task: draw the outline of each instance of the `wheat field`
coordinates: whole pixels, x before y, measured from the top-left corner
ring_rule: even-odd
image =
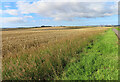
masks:
[[[98,35],[100,34],[104,34],[104,31],[108,29],[110,27],[93,27],[85,28],[73,29],[73,27],[45,27],[43,28],[38,28],[24,29],[4,30],[2,32],[2,54],[3,58],[2,62],[3,66],[2,68],[3,72],[3,79],[7,80],[14,79],[29,80],[34,79],[38,80],[39,79],[53,79],[61,74],[64,69],[65,66],[70,62],[74,62],[74,59],[72,58],[79,58],[78,54],[77,56],[76,54],[80,53],[83,47],[86,45]]]

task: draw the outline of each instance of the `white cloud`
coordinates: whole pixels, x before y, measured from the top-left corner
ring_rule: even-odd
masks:
[[[0,8],[0,14],[2,14],[2,10]]]
[[[23,17],[28,18],[33,18],[33,16],[29,16],[31,15],[27,16],[29,15]]]
[[[116,6],[118,5],[114,4],[110,5],[107,3],[108,4],[104,3],[97,3],[93,2],[95,3],[87,2],[50,2],[46,3],[48,2],[44,2],[42,1],[46,1],[45,0],[41,1],[33,2],[32,4],[27,2],[23,2],[21,1],[17,2],[17,6],[19,10],[22,14],[26,14],[35,13],[41,15],[41,16],[50,17],[54,18],[54,20],[68,20],[66,21],[71,20],[69,21],[74,20],[75,17],[84,18],[91,18],[100,17],[109,16],[113,15],[117,13],[117,8]]]
[[[7,5],[3,6],[7,8],[12,7],[8,5]]]
[[[18,15],[18,11],[15,9],[10,9],[6,10],[3,10],[3,14],[6,13],[12,15]]]
[[[28,22],[28,18],[34,18],[32,16],[28,15],[29,16],[17,17],[0,17],[0,21],[1,19],[0,23],[5,23],[3,24],[12,23],[10,24],[14,23],[12,24],[17,23],[24,23]]]
[[[23,19],[25,18],[21,17],[0,17],[1,20],[2,18],[2,21],[0,21],[1,22],[4,24],[7,23],[25,23],[27,21]]]

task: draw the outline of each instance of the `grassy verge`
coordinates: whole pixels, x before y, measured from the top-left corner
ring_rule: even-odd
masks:
[[[113,31],[110,29],[111,30],[107,31],[105,35],[100,36],[96,42],[90,43],[92,44],[88,46],[84,49],[83,53],[77,55],[81,55],[80,60],[79,59],[76,63],[72,63],[66,66],[65,70],[62,76],[62,79],[65,80],[117,80],[118,78],[118,72],[117,68],[118,64],[118,51],[117,38]]]
[[[89,31],[83,32],[85,33],[80,34],[80,32],[77,34],[72,33],[72,35],[66,38],[59,40],[55,40],[49,43],[45,44],[41,44],[42,47],[36,46],[37,45],[36,42],[34,47],[32,47],[32,45],[30,49],[25,49],[25,51],[22,50],[18,51],[20,53],[15,53],[11,55],[9,53],[5,56],[4,56],[2,64],[3,65],[2,70],[3,70],[2,74],[3,76],[3,80],[36,80],[40,79],[41,80],[45,79],[46,80],[50,79],[54,79],[54,77],[56,77],[60,75],[64,70],[64,69],[68,63],[74,62],[80,58],[80,55],[75,55],[82,52],[81,49],[82,48],[84,47],[98,35],[104,32],[107,29],[102,29],[97,29]],[[11,48],[14,49],[18,49],[16,48]],[[23,43],[22,45],[24,46]],[[17,41],[16,43],[18,43]]]
[[[120,28],[119,27],[115,28],[119,31],[120,31]]]

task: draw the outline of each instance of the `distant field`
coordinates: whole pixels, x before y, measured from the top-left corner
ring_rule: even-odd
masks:
[[[38,79],[55,79],[55,78],[60,76],[62,73],[67,64],[71,62],[75,62],[76,60],[79,60],[80,55],[76,55],[81,53],[83,48],[87,45],[89,44],[96,39],[95,37],[105,33],[103,32],[112,27],[84,27],[86,28],[78,27],[45,27],[43,28],[38,28],[24,29],[10,30],[6,30],[2,31],[2,41],[3,45],[2,49],[3,53],[3,79],[19,79],[23,80]],[[75,61],[73,59],[75,58],[76,59]]]
[[[71,38],[72,40],[72,37],[76,37],[78,36],[85,37],[83,36],[89,34],[89,32],[100,31],[108,28],[100,27],[92,27],[94,28],[88,27],[84,27],[86,28],[80,27],[69,27],[63,28],[65,27],[45,27],[43,28],[38,28],[22,29],[12,30],[6,31],[2,31],[2,38],[3,48],[2,46],[3,50],[3,56],[7,55],[8,53],[9,55],[12,54],[17,53],[21,51],[21,50],[25,50],[33,47],[40,47],[45,44],[47,44],[51,42],[59,41],[59,40],[63,41],[65,38],[66,40]],[[81,28],[79,29],[73,29],[74,28]],[[66,28],[68,29],[66,31]],[[89,29],[84,29],[87,28]],[[71,28],[69,29],[67,28]],[[72,28],[72,31],[71,29]]]
[[[34,27],[26,28],[28,27],[24,28],[5,28],[1,30],[4,31],[11,31],[16,30],[14,31],[21,30],[34,30],[32,29],[41,30],[61,30],[74,29],[81,29],[86,28],[90,28],[92,27],[90,26],[64,26],[60,27]],[[96,28],[97,27],[93,27],[91,28]],[[107,27],[105,28],[109,28],[111,27]],[[99,27],[98,26],[98,28],[99,28]],[[103,28],[104,28],[104,27],[103,26]]]

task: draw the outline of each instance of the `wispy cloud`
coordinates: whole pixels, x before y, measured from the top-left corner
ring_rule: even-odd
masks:
[[[2,23],[22,23],[26,22],[23,17],[0,17],[1,20],[2,18]]]
[[[0,14],[2,14],[2,10],[0,8]]]
[[[3,13],[13,15],[18,15],[18,10],[14,9],[6,9],[8,10],[3,10],[2,13],[5,14]]]
[[[33,18],[33,16],[27,15],[25,16],[23,17],[25,18]]]
[[[10,8],[12,6],[6,5],[3,7]]]

